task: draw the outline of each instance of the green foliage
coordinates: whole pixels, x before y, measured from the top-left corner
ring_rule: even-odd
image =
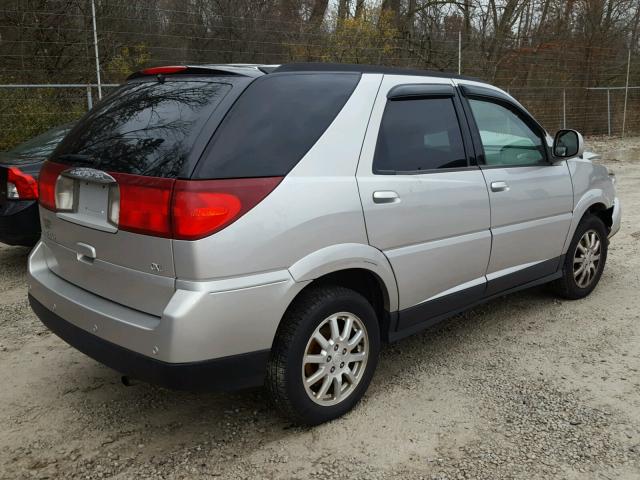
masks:
[[[325,33],[325,38],[322,44],[318,44],[315,40],[307,45],[296,45],[289,50],[293,61],[313,61],[370,64],[393,64],[393,58],[398,48],[399,33],[395,25],[394,19],[391,13],[387,11],[380,12],[378,8],[366,6],[361,16],[346,18],[338,22],[335,29]]]
[[[10,149],[22,142],[55,126],[78,119],[87,111],[87,98],[86,89],[81,88],[32,88],[0,89],[0,151]],[[120,83],[130,74],[146,65],[150,60],[150,55],[144,43],[131,47],[124,47],[104,66],[104,82]],[[92,92],[94,103],[98,100],[95,87]],[[0,84],[5,82],[0,77]]]
[[[122,47],[117,54],[113,56],[104,68],[106,81],[118,83],[123,81],[132,73],[146,66],[151,61],[151,56],[145,44],[140,43],[131,47]]]
[[[86,95],[81,89],[41,89],[0,89],[0,104],[2,108],[0,112],[0,150],[6,150],[57,125],[69,122],[78,118],[86,112]]]

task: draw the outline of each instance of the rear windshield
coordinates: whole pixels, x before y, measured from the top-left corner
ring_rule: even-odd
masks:
[[[212,112],[231,88],[229,84],[200,80],[173,80],[162,83],[155,80],[128,83],[108,97],[89,113],[61,144],[51,159],[56,162],[86,166],[102,170],[151,176],[173,178],[177,177],[191,150],[194,141]]]
[[[334,120],[353,92],[361,76],[356,73],[299,73],[295,74],[273,74],[260,77],[247,88],[233,106],[216,132],[196,170],[193,178],[204,179],[284,176],[295,166]]]

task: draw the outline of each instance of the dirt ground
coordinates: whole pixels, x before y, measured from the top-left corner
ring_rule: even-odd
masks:
[[[303,478],[503,479],[640,479],[640,138],[625,140],[591,139],[589,148],[605,154],[602,161],[617,174],[619,192],[624,208],[622,229],[612,242],[607,266],[599,286],[588,299],[572,302],[558,300],[541,288],[498,299],[455,318],[438,328],[385,348],[375,378],[364,400],[345,418],[311,429],[293,427],[269,408],[262,390],[223,395],[178,393],[144,384],[123,387],[119,375],[71,348],[43,327],[31,312],[26,299],[25,265],[28,249],[0,247],[0,479],[43,478],[264,478],[275,479]]]

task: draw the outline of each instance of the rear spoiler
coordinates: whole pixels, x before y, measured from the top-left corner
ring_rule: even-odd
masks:
[[[128,80],[149,76],[190,75],[227,76],[235,76],[256,77],[261,76],[266,73],[257,68],[252,68],[229,65],[217,65],[189,66],[185,65],[179,66],[162,66],[147,68],[136,72],[127,77]]]

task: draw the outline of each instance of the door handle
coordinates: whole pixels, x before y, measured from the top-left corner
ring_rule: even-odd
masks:
[[[374,203],[382,204],[395,203],[399,202],[400,198],[397,192],[393,191],[375,191],[373,194],[373,199]]]
[[[506,181],[496,181],[491,183],[491,190],[494,192],[498,192],[509,191],[510,188]]]

